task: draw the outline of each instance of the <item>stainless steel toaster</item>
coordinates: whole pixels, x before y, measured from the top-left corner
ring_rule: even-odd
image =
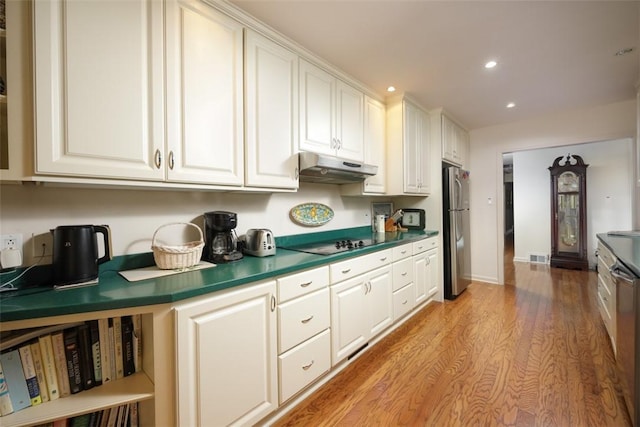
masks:
[[[269,229],[250,229],[246,232],[244,253],[258,257],[263,257],[275,255],[276,251],[276,246],[273,234]]]

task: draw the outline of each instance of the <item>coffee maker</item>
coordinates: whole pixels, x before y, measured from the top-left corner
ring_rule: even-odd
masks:
[[[203,253],[203,259],[215,263],[226,263],[236,261],[243,258],[242,252],[238,250],[238,241],[235,229],[237,225],[237,214],[233,212],[223,211],[213,211],[204,213],[205,231],[205,245]]]

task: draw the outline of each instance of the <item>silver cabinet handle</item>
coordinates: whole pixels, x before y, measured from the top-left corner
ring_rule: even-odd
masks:
[[[428,265],[426,266],[430,265],[430,258],[426,258],[426,264],[424,265]]]
[[[162,160],[162,155],[159,149],[158,149],[155,151],[154,162],[157,169],[160,169]]]
[[[302,368],[303,370],[307,370],[311,368],[311,367],[314,363],[314,360],[313,360],[307,365],[302,366]]]
[[[405,276],[409,273],[406,272],[404,272],[400,274],[402,275],[400,276]]]
[[[301,287],[305,288],[306,287],[307,287],[313,283],[313,281],[308,281],[310,282],[301,283],[300,286]]]
[[[387,257],[384,257],[380,258],[380,261],[382,262],[386,261]]]
[[[350,268],[340,271],[344,274],[346,274],[350,272],[352,270]]]
[[[276,300],[275,296],[271,296],[271,310],[272,312],[275,311],[276,305]]]
[[[314,316],[312,314],[311,316],[305,319],[301,320],[301,323],[305,324],[312,320]]]
[[[407,253],[407,252],[408,251],[404,250],[402,251],[401,252],[402,256],[403,255]]]
[[[173,170],[174,168],[174,152],[172,151],[171,150],[169,154],[169,158],[168,162],[170,170]]]
[[[403,301],[402,305],[406,305],[408,302],[408,300],[404,300],[404,303]]]

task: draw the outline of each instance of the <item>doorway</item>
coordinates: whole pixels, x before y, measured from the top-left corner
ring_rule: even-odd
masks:
[[[513,190],[513,156],[510,152],[503,154],[503,190],[504,212],[504,258],[505,284],[515,284],[515,271],[513,262],[514,254],[514,242],[515,238],[514,217]]]

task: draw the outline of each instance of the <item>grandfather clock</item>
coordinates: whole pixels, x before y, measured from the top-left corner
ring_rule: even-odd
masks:
[[[584,270],[588,270],[586,212],[586,170],[588,166],[579,155],[569,155],[565,157],[557,157],[549,169],[551,178],[551,197],[552,241],[550,263],[551,267],[557,267]]]

